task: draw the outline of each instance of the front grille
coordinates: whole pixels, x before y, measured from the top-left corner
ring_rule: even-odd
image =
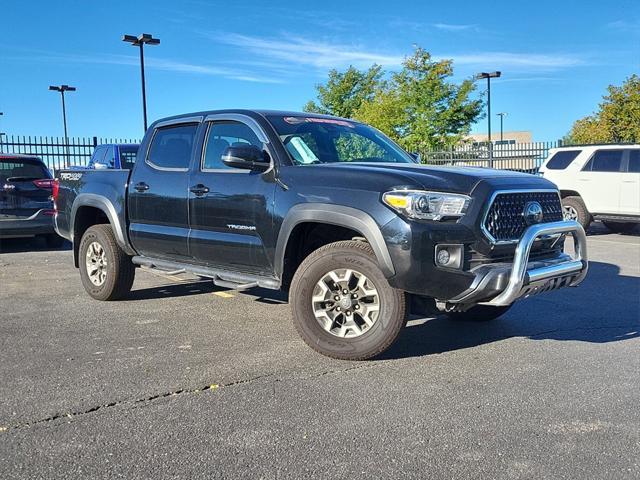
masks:
[[[536,201],[541,205],[543,212],[543,218],[541,223],[555,222],[563,219],[562,209],[558,193],[554,191],[529,191],[527,192],[510,192],[500,193],[496,195],[490,207],[484,220],[484,227],[492,239],[497,242],[518,240],[529,225],[525,221],[523,212],[528,202]]]

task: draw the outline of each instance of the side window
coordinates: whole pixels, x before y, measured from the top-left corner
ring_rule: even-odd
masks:
[[[566,169],[577,156],[580,152],[580,150],[563,150],[555,153],[549,160],[546,165],[546,169],[557,170],[562,170]]]
[[[582,171],[607,172],[621,172],[622,159],[624,150],[597,150]]]
[[[640,173],[640,149],[633,149],[635,150],[630,150],[629,155],[628,172]]]
[[[154,167],[161,169],[187,169],[189,166],[192,148],[198,124],[181,124],[176,126],[163,127],[156,130],[147,157],[147,162]]]
[[[106,147],[104,146],[98,146],[94,151],[90,159],[89,166],[93,166],[98,163],[102,163],[105,153]]]
[[[101,162],[103,164],[108,168],[114,168],[114,147],[110,146],[105,149],[106,150],[104,158]]]
[[[226,169],[230,168],[223,163],[221,158],[227,148],[231,146],[236,146],[253,145],[261,149],[264,147],[263,144],[249,126],[241,122],[235,121],[217,121],[210,124],[202,167],[203,170]]]

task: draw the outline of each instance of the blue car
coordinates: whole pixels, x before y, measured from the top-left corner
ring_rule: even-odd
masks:
[[[87,166],[73,168],[76,169],[82,169],[86,168],[93,169],[131,169],[134,165],[139,145],[137,144],[103,144],[97,146]]]

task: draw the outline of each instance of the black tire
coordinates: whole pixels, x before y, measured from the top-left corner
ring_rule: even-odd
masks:
[[[51,234],[44,235],[44,239],[48,248],[59,248],[63,246],[65,239],[55,233]]]
[[[569,217],[566,216],[566,210],[570,210],[576,217],[575,220],[582,225],[585,231],[587,231],[592,220],[592,216],[588,211],[581,197],[575,196],[569,196],[562,199],[563,214],[565,212],[565,219]]]
[[[129,256],[124,253],[117,243],[110,225],[100,224],[89,228],[82,237],[79,250],[79,262],[81,281],[88,294],[96,300],[115,300],[125,297],[130,291],[135,277],[135,268]],[[86,263],[88,249],[95,242],[103,249],[106,260],[106,266],[104,270],[107,276],[100,285],[94,284],[90,278]]]
[[[356,241],[340,241],[323,246],[312,253],[301,263],[292,280],[289,298],[292,310],[295,328],[307,345],[319,353],[332,358],[348,360],[365,360],[380,354],[390,347],[406,324],[406,300],[404,292],[391,287],[378,265],[373,251],[367,243]],[[335,335],[324,329],[314,315],[311,299],[317,283],[329,272],[340,269],[352,269],[365,276],[373,285],[378,293],[380,309],[373,324],[363,333],[353,338],[346,338]]]
[[[511,305],[507,306],[499,306],[477,305],[464,312],[446,312],[447,317],[453,320],[461,321],[487,322],[498,318],[506,313],[511,307]]]
[[[621,222],[603,221],[603,224],[610,230],[615,233],[630,233],[634,231],[638,224],[633,222]]]

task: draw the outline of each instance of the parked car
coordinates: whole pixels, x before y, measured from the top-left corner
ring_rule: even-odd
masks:
[[[65,240],[55,233],[53,220],[54,213],[52,198],[54,183],[51,173],[41,159],[33,156],[0,153],[0,239],[42,236],[50,247],[60,247]]]
[[[141,154],[132,171],[110,170],[60,171],[57,197],[56,231],[73,242],[74,260],[87,293],[99,301],[121,298],[131,290],[136,266],[189,272],[209,278],[222,287],[287,289],[296,329],[309,346],[323,354],[342,359],[368,359],[388,349],[406,323],[408,305],[420,312],[431,306],[455,319],[488,320],[501,316],[519,298],[580,283],[588,272],[584,230],[576,221],[563,221],[559,193],[552,183],[537,176],[515,172],[474,168],[422,166],[381,132],[353,120],[302,113],[243,110],[229,110],[182,115],[158,121],[148,129],[140,147]],[[573,236],[577,252],[573,256],[563,252],[565,235]]]
[[[82,166],[75,166],[70,168],[74,170],[87,169],[131,169],[134,165],[139,145],[137,144],[102,144],[96,147],[86,167]]]
[[[577,220],[586,230],[593,220],[601,220],[610,229],[615,232],[625,232],[633,230],[640,221],[640,145],[601,145],[571,146],[551,149],[548,158],[540,168],[540,173],[555,184],[560,191],[565,219]]]

